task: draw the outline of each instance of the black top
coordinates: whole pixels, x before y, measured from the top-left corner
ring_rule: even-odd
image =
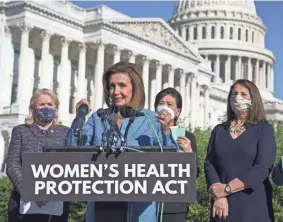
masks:
[[[66,137],[69,128],[65,126],[58,126],[54,125],[50,126],[47,130],[41,130],[37,124],[30,125],[20,124],[22,125],[15,126],[12,131],[11,140],[9,146],[7,158],[7,167],[6,171],[7,175],[10,179],[14,185],[15,189],[21,193],[21,183],[23,175],[22,174],[22,163],[21,156],[22,152],[43,152],[43,147],[46,146],[56,146],[56,145],[60,146],[65,145]]]
[[[238,137],[233,139],[230,133],[229,128],[222,125],[217,125],[212,132],[208,147],[205,163],[205,173],[208,187],[217,182],[223,183],[227,183],[236,178],[242,181],[247,189],[233,194],[227,197],[229,205],[229,213],[225,222],[273,222],[274,220],[272,201],[272,187],[269,180],[269,176],[275,159],[276,151],[276,147],[273,128],[267,121],[256,125],[248,125],[245,131]],[[211,221],[221,221],[216,218],[211,218]]]
[[[188,203],[183,203],[185,202],[179,203],[171,202],[173,203],[168,202],[170,203],[164,203],[164,207],[163,212],[166,213],[184,213],[188,212],[188,207],[189,207]],[[191,145],[193,152],[196,152],[197,154],[197,149],[196,140],[194,134],[191,133],[187,131],[186,132],[185,136],[191,141]],[[198,160],[197,163],[197,178],[199,174]]]

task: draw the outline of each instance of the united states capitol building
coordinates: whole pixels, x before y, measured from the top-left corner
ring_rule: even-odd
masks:
[[[168,22],[158,18],[133,18],[112,9],[104,5],[93,8],[81,8],[68,1],[60,0],[51,1],[5,1],[0,3],[0,36],[0,148],[0,165],[4,171],[3,164],[8,148],[12,127],[23,122],[28,113],[29,101],[34,91],[39,88],[51,88],[58,94],[61,104],[59,115],[63,124],[69,125],[75,115],[75,105],[82,97],[89,100],[94,111],[105,106],[103,98],[102,76],[105,69],[118,61],[128,61],[136,63],[140,70],[145,84],[146,98],[146,108],[153,109],[155,96],[161,89],[170,86],[180,91],[183,98],[183,118],[193,126],[204,127],[216,125],[225,113],[229,88],[236,79],[243,78],[251,80],[259,87],[269,119],[283,120],[283,106],[282,101],[274,97],[274,68],[275,58],[272,52],[265,47],[266,26],[256,12],[255,3],[251,0],[193,0],[177,2],[172,17]]]

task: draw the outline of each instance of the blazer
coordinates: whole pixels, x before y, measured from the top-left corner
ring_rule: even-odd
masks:
[[[162,146],[163,145],[168,146],[172,146],[176,147],[171,134],[165,135],[161,134],[161,126],[158,122],[155,116],[155,112],[145,109],[141,110],[147,116],[142,116],[136,117],[129,129],[127,139],[127,145],[131,147],[136,146],[152,146],[150,145],[158,146],[158,139]],[[94,145],[101,145],[102,135],[104,131],[104,127],[103,123],[95,111],[88,119],[83,129],[83,133],[86,142],[85,146]],[[129,209],[132,209],[132,221],[139,222],[144,222],[148,221],[155,222],[157,217],[156,212],[156,202],[134,202],[130,204]],[[95,208],[96,203],[92,201],[88,201],[87,205],[86,222],[95,222]],[[126,118],[123,123],[120,130],[124,136],[126,129],[129,122],[129,118]],[[71,127],[68,138],[69,138],[69,144],[74,145],[75,141]],[[108,118],[113,111],[114,113],[114,107],[110,107],[106,109],[106,115]],[[121,143],[121,138],[118,138],[118,145],[122,144]],[[106,125],[109,127],[109,123],[107,121]],[[153,129],[155,129],[157,136],[155,133]],[[98,205],[103,202],[101,202],[96,205]]]

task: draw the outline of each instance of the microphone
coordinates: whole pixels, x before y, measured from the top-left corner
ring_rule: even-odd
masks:
[[[82,129],[84,125],[85,121],[85,116],[87,115],[88,111],[88,106],[87,104],[83,104],[81,105],[80,105],[77,111],[77,113],[74,124],[74,135],[77,139],[78,145],[84,145],[83,142],[82,133]]]
[[[124,118],[137,117],[141,116],[145,116],[146,115],[142,112],[134,109],[130,106],[123,106],[121,107],[120,108],[120,115]]]
[[[112,113],[109,118],[110,130],[108,132],[108,146],[112,146],[116,144],[117,142],[117,138],[115,138],[115,127],[117,124],[118,119],[118,115],[116,113]]]
[[[106,118],[106,113],[105,109],[101,108],[97,110],[97,113],[98,117],[99,117],[103,120],[107,119]]]
[[[101,108],[97,110],[97,114],[100,119],[101,117],[101,121],[103,122],[104,127],[104,131],[102,135],[102,139],[101,143],[103,144],[101,144],[103,148],[106,146],[107,146],[107,131],[106,120],[105,122],[106,118],[106,113],[105,109]]]

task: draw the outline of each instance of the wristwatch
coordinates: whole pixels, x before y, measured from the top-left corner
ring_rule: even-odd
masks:
[[[229,184],[226,184],[225,188],[225,192],[228,196],[229,195],[233,193],[231,188]]]

